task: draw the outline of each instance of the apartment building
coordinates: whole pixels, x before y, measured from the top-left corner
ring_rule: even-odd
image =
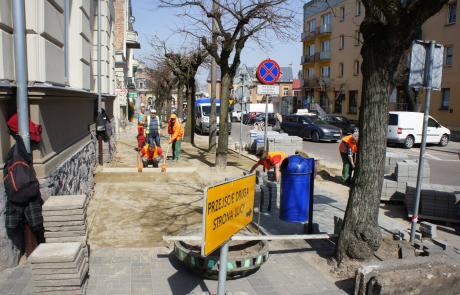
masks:
[[[41,193],[43,198],[53,195],[88,194],[92,189],[94,168],[96,164],[97,154],[95,131],[95,120],[98,98],[97,74],[98,70],[97,56],[98,40],[98,2],[101,2],[101,81],[102,107],[113,118],[115,94],[115,15],[114,0],[0,0],[0,165],[2,166],[9,148],[14,144],[14,140],[10,135],[6,122],[16,111],[15,58],[20,58],[15,55],[12,6],[13,1],[25,1],[26,57],[28,84],[28,98],[30,118],[33,122],[40,124],[43,129],[41,142],[32,144],[33,163],[41,185]],[[4,225],[4,211],[6,199],[2,184],[0,184],[0,257],[0,270],[18,263],[14,248],[6,236]]]
[[[128,119],[128,100],[131,96],[137,98],[137,94],[135,82],[134,80],[135,70],[134,50],[140,49],[140,44],[138,40],[138,34],[134,29],[135,18],[132,13],[131,0],[113,0],[115,11],[115,40],[114,44],[115,56],[115,78],[116,87],[115,91],[116,97],[114,103],[115,128],[119,131],[120,121]]]
[[[317,103],[327,112],[343,115],[353,120],[358,118],[361,97],[362,77],[360,70],[362,59],[360,54],[362,38],[359,32],[359,27],[365,15],[364,7],[359,0],[314,0],[304,5],[304,25],[301,37],[303,48],[303,55],[301,59],[303,74],[303,88],[308,103]],[[443,124],[454,130],[460,130],[460,65],[460,46],[460,29],[457,23],[457,16],[459,9],[456,1],[450,1],[440,12],[430,18],[422,27],[422,39],[429,40],[434,40],[446,46],[444,63],[442,91],[432,93],[430,113]],[[399,91],[395,91],[390,97],[390,109],[406,110],[407,104],[403,103],[403,98]]]
[[[288,67],[281,67],[281,74],[279,80],[273,85],[279,86],[279,93],[278,97],[293,96],[293,76],[292,67],[290,66]],[[248,67],[247,69],[251,76],[252,82],[250,89],[250,103],[259,103],[263,102],[263,95],[257,95],[257,85],[261,85],[257,78],[256,72],[257,68],[255,67]],[[217,67],[217,83],[216,90],[217,96],[220,96],[221,82],[221,74],[220,69],[221,68]],[[207,80],[208,86],[208,93],[211,93],[211,77],[209,72]],[[235,84],[232,90],[232,96],[233,96],[239,85]],[[238,68],[236,76],[240,75],[239,74],[239,70]]]

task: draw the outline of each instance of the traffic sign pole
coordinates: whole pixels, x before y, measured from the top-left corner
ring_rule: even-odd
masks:
[[[430,103],[431,97],[432,79],[433,63],[433,56],[436,42],[432,41],[427,48],[425,70],[425,90],[426,94],[423,126],[422,135],[422,140],[420,148],[419,161],[416,188],[416,196],[411,223],[411,230],[410,241],[414,242],[416,227],[418,220],[418,215],[420,199],[421,192],[423,180],[424,169],[424,156],[426,144],[427,130],[429,114]]]
[[[269,95],[266,95],[265,98],[266,102],[265,103],[265,120],[264,137],[264,149],[267,153],[268,151],[268,141],[267,134],[268,116],[268,101]]]
[[[218,286],[217,295],[225,295],[225,285],[227,274],[227,264],[229,245],[229,241],[227,241],[221,246],[219,264]]]
[[[242,147],[242,136],[243,128],[242,123],[243,111],[242,104],[243,106],[244,87],[241,87],[241,92],[240,109],[240,146],[239,150],[241,155]],[[242,74],[242,82],[244,82],[243,79],[244,76]]]

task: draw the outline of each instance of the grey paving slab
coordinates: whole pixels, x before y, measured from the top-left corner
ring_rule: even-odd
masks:
[[[84,219],[82,220],[62,221],[50,221],[44,220],[44,226],[45,228],[50,227],[56,227],[67,226],[71,226],[86,225],[86,221]]]
[[[29,257],[29,261],[33,264],[43,263],[60,262],[70,262],[75,261],[77,256],[81,249],[81,243],[42,243],[37,247]]]
[[[63,230],[61,231],[57,231],[53,232],[49,231],[45,231],[45,238],[52,238],[71,237],[84,236],[87,234],[86,230],[74,231],[69,231]]]
[[[85,224],[81,225],[72,225],[54,226],[50,226],[46,227],[45,225],[45,231],[51,232],[66,231],[86,231],[86,229],[87,229]]]
[[[78,209],[74,209],[56,210],[44,210],[43,212],[43,216],[46,217],[53,216],[72,215],[82,215],[86,213],[86,208],[82,208]]]
[[[64,196],[50,196],[47,200],[43,205],[43,211],[68,210],[73,209],[80,209],[85,207],[86,202],[87,198],[86,195],[66,195]]]
[[[87,255],[87,250],[84,248],[80,248],[77,258],[73,261],[67,262],[60,262],[42,263],[32,264],[31,267],[34,272],[37,271],[41,274],[46,274],[47,271],[52,272],[58,270],[66,269],[75,270],[81,264],[83,260]]]
[[[57,279],[61,280],[72,279],[77,279],[88,273],[89,265],[88,263],[81,263],[81,264],[75,273],[57,273],[44,275],[42,274],[36,274],[35,270],[34,272],[33,270],[33,277],[34,281],[51,280]]]
[[[45,223],[52,222],[59,222],[78,221],[85,221],[86,215],[86,214],[76,214],[72,215],[67,215],[49,216],[44,216],[44,221]]]
[[[64,243],[77,242],[86,244],[87,240],[87,235],[82,236],[64,237],[55,238],[53,237],[47,237],[46,240],[47,243]]]

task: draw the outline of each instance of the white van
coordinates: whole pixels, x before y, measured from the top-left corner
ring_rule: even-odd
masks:
[[[422,138],[423,122],[424,114],[419,112],[390,112],[387,131],[387,142],[394,143],[403,144],[405,148],[412,148],[415,143],[421,143]],[[439,124],[435,119],[430,116],[428,120],[427,135],[427,143],[435,143],[445,147],[448,143],[450,138],[450,130]]]

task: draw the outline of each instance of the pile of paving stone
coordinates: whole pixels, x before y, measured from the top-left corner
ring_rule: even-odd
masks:
[[[446,220],[460,222],[460,186],[455,186],[432,184],[423,184],[421,190],[419,208],[419,215],[428,218],[437,218],[442,220]],[[414,207],[416,195],[416,182],[407,183],[405,202],[409,215],[411,215]]]
[[[282,151],[289,155],[294,154],[297,150],[301,150],[303,147],[303,138],[296,136],[290,136],[285,133],[280,133],[273,131],[267,131],[268,150],[273,151]],[[264,148],[264,136],[265,136],[263,131],[251,130],[249,133],[249,143],[248,147],[249,151],[254,153]]]
[[[77,241],[72,243],[41,243],[30,256],[29,259],[32,268],[33,290],[33,294],[66,295],[82,295],[86,293],[88,272],[89,268],[87,247]]]
[[[48,243],[79,242],[86,244],[87,237],[86,214],[86,207],[87,199],[86,195],[70,195],[66,196],[52,196],[43,204],[43,213],[45,233],[45,238]]]
[[[418,162],[415,160],[407,160],[403,160],[397,161],[394,170],[391,174],[387,174],[384,179],[382,191],[381,200],[390,201],[404,201],[405,197],[407,183],[412,182],[416,182],[417,178],[418,170]],[[430,183],[430,167],[426,161],[424,164],[423,183]],[[393,168],[393,163],[389,166]]]

